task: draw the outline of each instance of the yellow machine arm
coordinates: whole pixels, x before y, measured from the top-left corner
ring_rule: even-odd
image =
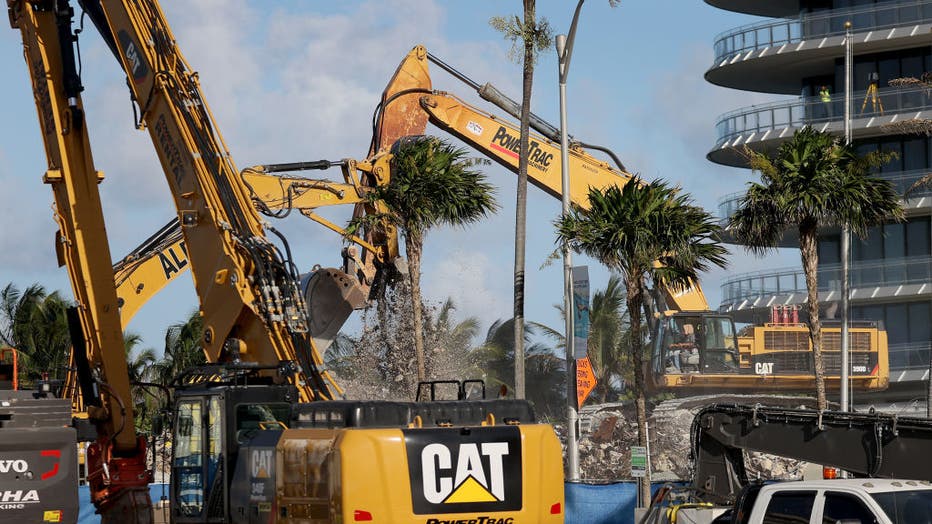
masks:
[[[124,326],[128,324],[143,305],[160,291],[170,282],[188,270],[187,252],[179,222],[173,220],[125,257],[113,265],[113,277],[116,286],[122,322]]]
[[[344,228],[329,221],[316,213],[316,209],[329,206],[351,204],[355,206],[354,215],[385,211],[380,205],[373,207],[365,201],[365,195],[373,186],[388,183],[390,154],[381,154],[361,162],[351,159],[344,159],[339,162],[322,161],[293,164],[279,164],[246,168],[241,175],[252,195],[253,205],[264,214],[276,218],[281,218],[294,210],[362,247],[366,258],[364,273],[356,275],[367,294],[376,269],[391,265],[399,256],[397,232],[387,223],[383,227],[388,233],[384,236],[376,236],[371,232],[367,232],[365,237],[347,236]],[[344,183],[293,176],[278,176],[273,173],[301,168],[309,164],[314,169],[340,166]]]
[[[431,123],[466,142],[481,153],[515,173],[518,171],[520,133],[517,125],[470,105],[458,97],[443,91],[432,90],[427,62],[433,62],[477,91],[480,96],[507,111],[518,106],[488,84],[480,86],[426,51],[423,46],[416,46],[403,60],[395,76],[403,86],[390,85],[382,99],[379,128],[395,129],[404,124],[417,121],[420,112],[426,113]],[[588,154],[587,149],[597,147],[576,143],[571,144],[569,161],[570,179],[569,197],[572,203],[584,209],[589,208],[588,193],[590,188],[602,189],[614,185],[625,185],[632,177],[620,163],[618,169]],[[532,114],[532,126],[551,137],[531,133],[529,139],[528,179],[531,183],[557,199],[562,195],[560,143],[554,128]],[[695,283],[691,288],[679,291],[665,290],[667,308],[679,311],[708,311],[709,304],[699,284]],[[419,97],[419,108],[405,102],[412,97]],[[394,104],[389,93],[404,93]],[[408,133],[417,128],[407,126]],[[419,130],[423,134],[424,123]]]
[[[59,19],[68,15],[53,10],[36,11],[31,2],[14,2],[9,4],[12,23],[21,32],[48,162],[48,170],[43,176],[43,182],[51,185],[55,198],[56,220],[59,224],[55,245],[59,263],[67,268],[75,299],[77,303],[88,356],[91,362],[103,368],[111,394],[104,398],[112,418],[106,422],[108,433],[114,434],[121,425],[129,428],[114,439],[125,449],[134,449],[136,444],[132,431],[133,417],[131,408],[122,414],[107,398],[125,400],[129,398],[129,387],[116,294],[110,269],[110,254],[98,188],[103,176],[93,165],[80,95],[81,87],[76,71],[71,70],[63,53],[72,52],[72,41],[60,41]]]
[[[311,333],[321,321],[309,312],[299,281],[299,275],[283,236],[284,250],[269,240],[267,232],[278,234],[263,218],[252,203],[253,193],[235,166],[202,95],[196,73],[186,64],[157,1],[85,0],[82,6],[121,61],[134,99],[139,108],[139,127],[148,129],[161,162],[176,205],[203,318],[204,332],[202,344],[209,361],[241,360],[266,364],[289,361],[299,363],[298,369],[278,371],[299,387],[301,400],[332,399],[342,392],[321,366],[322,360]],[[327,270],[318,288],[325,287],[348,292],[341,297],[342,303],[360,306],[366,297],[354,286],[352,278],[336,270]]]
[[[98,439],[88,450],[89,480],[102,514],[137,500],[148,499],[147,483],[150,479],[145,462],[145,441],[134,432],[133,407],[117,298],[110,262],[110,253],[98,187],[104,176],[94,168],[80,93],[83,89],[76,65],[73,34],[71,28],[74,13],[67,1],[36,2],[7,0],[11,25],[20,30],[49,166],[42,180],[53,188],[58,226],[55,243],[59,264],[66,267],[77,304],[76,315],[69,314],[69,322],[82,384],[91,419],[97,427]]]
[[[178,277],[187,272],[190,266],[180,223],[175,218],[112,266],[122,326],[127,326],[142,306]],[[253,202],[256,207],[273,216],[282,216],[294,210],[345,237],[345,230],[316,214],[315,210],[320,207],[350,204],[359,205],[366,189],[358,185],[358,179],[348,178],[350,184],[290,176],[278,176],[267,173],[265,165],[245,169],[242,176],[253,193]],[[344,272],[355,273],[360,286],[367,294],[375,279],[376,268],[393,261],[398,257],[397,235],[390,237],[388,242],[373,246],[369,239],[350,236],[349,240],[359,245],[366,256],[365,262],[352,248],[344,250]],[[63,396],[72,400],[75,412],[85,411],[72,358],[64,383]],[[357,165],[355,161],[348,160],[341,162],[346,174]]]
[[[665,357],[672,352],[654,352],[654,375],[662,387],[718,391],[728,388],[744,391],[760,391],[774,389],[805,391],[814,387],[814,375],[803,365],[782,364],[776,368],[780,376],[776,382],[766,375],[774,370],[775,362],[797,362],[785,355],[810,349],[803,325],[755,326],[752,336],[732,337],[732,341],[710,350],[705,357],[710,364],[702,373],[667,373]],[[454,135],[513,172],[517,172],[519,144],[518,126],[470,105],[459,98],[443,91],[432,90],[427,64],[431,62],[474,89],[480,97],[518,118],[519,106],[488,84],[480,85],[418,46],[405,57],[396,75],[405,79],[405,98],[418,97],[421,109],[437,127]],[[589,207],[588,192],[590,187],[601,188],[614,184],[626,184],[632,177],[618,159],[607,149],[572,141],[569,152],[570,185],[569,196],[574,205],[584,209]],[[532,114],[530,126],[538,132],[530,134],[528,175],[530,182],[555,197],[561,196],[561,156],[559,130]],[[889,379],[886,334],[875,327],[865,327],[852,334],[863,341],[858,368],[863,370],[852,377],[855,387],[879,391],[886,388]],[[705,323],[733,333],[733,319],[713,313],[699,284],[695,282],[688,288],[680,290],[661,289],[667,311],[662,311],[667,317]],[[380,119],[396,123],[412,122],[418,116],[409,103],[393,105],[384,101],[390,97],[383,96]],[[725,365],[715,372],[715,350],[731,354],[739,361],[732,367]],[[589,154],[592,149],[610,154],[617,167],[598,160]],[[787,343],[783,346],[772,345],[773,334]],[[670,341],[661,336],[656,339],[657,348]],[[837,373],[827,378],[837,384]]]
[[[187,251],[179,221],[173,220],[112,267],[116,286],[122,324],[127,326],[142,306],[178,276],[188,271],[189,267]],[[316,214],[316,208],[335,205],[358,204],[362,199],[362,189],[350,184],[340,184],[329,181],[266,174],[257,167],[243,171],[244,180],[254,193],[253,201],[255,206],[272,214],[289,212],[295,210],[341,235],[344,230]],[[392,245],[373,245],[366,239],[351,236],[349,239],[362,247],[365,252],[379,263],[390,261],[397,257],[397,241]],[[368,275],[369,280],[358,279],[365,290],[371,283],[372,269]]]

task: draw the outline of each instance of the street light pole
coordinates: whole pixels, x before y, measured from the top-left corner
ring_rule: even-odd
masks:
[[[849,321],[849,267],[850,245],[850,229],[847,223],[842,226],[841,239],[841,322],[841,351],[840,402],[842,411],[849,411],[850,407],[849,398]],[[850,145],[852,141],[851,115],[853,45],[851,34],[851,22],[846,20],[845,25],[846,34],[845,43],[845,71],[844,122],[845,144]]]
[[[564,241],[561,247],[563,256],[565,338],[567,383],[567,419],[566,432],[567,476],[570,481],[579,481],[579,459],[577,439],[578,421],[578,411],[576,389],[576,368],[573,320],[573,289],[571,257],[568,243]],[[566,97],[566,83],[572,52],[578,18],[584,0],[579,0],[572,21],[568,35],[557,35],[555,41],[558,60],[560,117],[562,214],[566,216],[570,213],[569,150],[567,128]]]

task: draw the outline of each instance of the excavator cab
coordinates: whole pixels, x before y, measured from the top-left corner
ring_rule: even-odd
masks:
[[[230,515],[231,499],[249,500],[250,496],[267,496],[266,489],[274,489],[274,482],[266,486],[269,475],[257,473],[260,468],[272,469],[266,462],[278,437],[289,422],[292,403],[297,400],[297,390],[290,384],[275,384],[258,374],[263,366],[227,364],[223,365],[207,365],[189,371],[177,380],[174,397],[174,417],[172,446],[171,479],[172,521],[178,523],[235,522],[249,521],[250,515]],[[254,466],[257,470],[255,477],[264,479],[261,486],[232,482],[237,472],[252,471]],[[251,489],[259,489],[263,493],[250,493]]]
[[[682,375],[712,373],[739,373],[738,347],[736,332],[733,320],[729,316],[702,312],[684,312],[670,315],[662,319],[654,353],[654,371],[662,375]]]

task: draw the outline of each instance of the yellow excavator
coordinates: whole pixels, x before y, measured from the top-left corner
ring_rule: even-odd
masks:
[[[176,270],[182,268],[182,252],[194,278],[204,323],[202,343],[210,365],[186,371],[173,382],[171,522],[192,522],[563,522],[561,449],[551,426],[536,424],[530,406],[524,401],[467,399],[467,384],[457,383],[455,400],[430,399],[394,403],[338,400],[341,391],[322,367],[313,327],[321,322],[307,303],[300,277],[282,236],[280,248],[266,233],[277,234],[252,200],[260,191],[237,172],[201,94],[197,78],[178,50],[157,1],[88,0],[79,2],[122,64],[138,112],[138,127],[149,130],[176,204],[184,245],[166,255]],[[117,294],[97,187],[103,177],[93,166],[83,116],[74,45],[73,4],[68,0],[7,0],[11,24],[21,33],[49,162],[45,179],[55,189],[61,261],[67,268],[78,305],[72,331],[78,382],[97,436],[88,453],[90,495],[104,522],[151,522],[145,442],[135,432]],[[4,515],[20,521],[73,522],[76,517],[76,492],[63,482],[74,475],[74,429],[58,426],[51,424],[63,449],[43,449],[35,457],[37,476],[0,477],[0,489],[17,507],[3,506]],[[352,256],[354,275],[335,269],[317,277],[337,289],[336,299],[351,303],[365,262]],[[387,181],[391,157],[389,153],[371,161],[345,164],[352,178],[362,175],[356,187]],[[0,452],[27,449],[22,435],[0,425]],[[361,238],[382,251],[391,239]]]
[[[745,327],[739,335],[732,317],[712,311],[697,281],[691,288],[679,291],[659,290],[652,334],[651,382],[656,389],[686,394],[705,392],[809,392],[815,389],[814,365],[806,326],[789,310],[776,311],[770,323]],[[517,125],[469,104],[455,95],[433,88],[428,68],[429,63],[436,65],[473,90],[482,98],[516,118],[520,107],[490,84],[481,85],[430,53],[422,46],[416,46],[402,61],[392,83],[384,95],[378,111],[387,118],[374,120],[406,124],[403,133],[423,134],[425,118],[440,129],[459,138],[482,154],[515,173],[518,169],[519,133]],[[573,140],[570,147],[570,200],[576,207],[588,208],[588,189],[626,184],[632,177],[618,158],[609,149]],[[890,382],[886,332],[871,323],[859,323],[850,328],[851,381],[853,388],[863,391],[885,390]],[[561,197],[561,159],[559,130],[532,114],[531,127],[538,132],[530,135],[528,177],[530,182],[554,197]],[[823,326],[823,340],[827,387],[838,389],[840,377],[840,327]],[[374,136],[399,137],[399,129],[377,124]],[[591,149],[611,156],[614,166],[591,156]]]
[[[662,290],[655,302],[665,306],[654,316],[651,374],[653,387],[683,394],[734,391],[806,392],[814,389],[814,372],[807,327],[800,322],[796,310],[775,307],[770,323],[744,327],[739,333],[731,316],[712,311],[698,282],[689,289],[673,292]],[[400,137],[423,134],[429,121],[515,173],[518,167],[518,126],[478,108],[449,93],[433,89],[429,69],[431,61],[477,92],[480,97],[515,116],[519,106],[489,84],[480,85],[427,51],[423,46],[417,46],[403,60],[383,93],[375,118],[368,161],[342,161],[344,179],[351,188],[357,186],[355,180],[369,180],[376,185],[390,180],[390,148]],[[606,148],[573,141],[570,152],[570,198],[574,205],[587,207],[589,188],[628,183],[631,177],[617,157]],[[850,328],[851,386],[860,391],[884,390],[889,384],[886,332],[872,323],[857,323]],[[552,126],[532,114],[532,125],[541,135],[532,135],[530,142],[529,180],[555,198],[561,195],[559,132]],[[823,336],[828,386],[838,388],[840,364],[840,328],[827,325]],[[285,202],[287,198],[273,181],[252,197],[258,206]],[[265,167],[244,170],[244,177],[259,177],[250,186],[259,187]],[[391,255],[377,255],[381,263],[397,255],[397,236],[389,235]],[[591,149],[601,151],[612,157],[615,167],[588,154]],[[294,205],[313,218],[308,208]],[[339,233],[339,226],[322,222]],[[363,250],[379,253],[374,246]]]
[[[320,351],[325,351],[352,310],[364,306],[377,281],[394,278],[407,272],[403,260],[398,255],[397,235],[388,235],[376,245],[364,238],[346,234],[345,230],[317,214],[317,208],[339,205],[361,206],[366,189],[358,184],[358,178],[345,176],[347,183],[274,174],[280,171],[293,170],[311,165],[322,167],[338,165],[348,168],[356,165],[355,161],[345,160],[338,162],[319,161],[314,163],[284,164],[250,167],[241,173],[251,192],[253,205],[263,213],[280,219],[295,211],[337,233],[358,247],[345,247],[342,252],[343,263],[342,271],[353,278],[345,281],[354,291],[350,296],[352,300],[320,300],[321,295],[332,297],[337,294],[334,289],[306,288],[309,306],[319,308],[313,317],[318,320],[311,329],[312,337]],[[186,246],[179,221],[173,219],[112,266],[122,326],[127,326],[142,306],[174,280],[190,268]],[[70,363],[62,388],[61,397],[72,399],[73,411],[77,414],[85,412],[72,353]],[[384,275],[379,275],[380,268],[388,268]],[[327,280],[319,280],[318,285],[331,283]],[[312,279],[305,277],[306,284]]]
[[[93,163],[80,93],[83,89],[76,64],[71,6],[63,2],[8,2],[11,26],[21,32],[25,59],[37,110],[48,166],[41,179],[53,189],[57,227],[55,245],[59,266],[66,266],[77,306],[68,310],[68,320],[89,418],[95,426],[96,436],[88,450],[92,481],[102,513],[117,516],[139,504],[148,505],[148,486],[151,476],[146,465],[146,441],[135,432],[129,380],[107,239],[98,186],[104,178]],[[20,469],[0,473],[0,492],[5,503],[2,512],[4,520],[20,522],[74,522],[77,518],[76,430],[70,426],[70,403],[66,400],[33,397],[29,392],[14,392],[0,403],[4,423],[0,425],[0,453],[6,459],[22,460]]]

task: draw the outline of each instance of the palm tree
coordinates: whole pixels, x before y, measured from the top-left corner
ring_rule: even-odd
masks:
[[[524,305],[524,295],[526,235],[527,175],[528,169],[530,108],[534,67],[538,53],[549,48],[552,40],[552,33],[546,19],[536,17],[536,0],[523,0],[523,19],[516,17],[493,17],[489,23],[513,43],[512,54],[517,56],[518,45],[522,47],[523,62],[522,79],[522,101],[520,113],[520,128],[518,177],[516,195],[515,258],[514,267],[514,311],[513,336],[516,355],[515,368],[516,381],[515,388],[517,398],[525,398]]]
[[[628,322],[624,306],[625,299],[624,288],[618,275],[611,275],[605,289],[597,292],[593,295],[592,304],[590,308],[590,331],[588,343],[588,353],[595,375],[599,380],[593,392],[601,397],[602,402],[607,402],[610,396],[617,394],[616,386],[622,382],[624,377]]]
[[[750,183],[748,190],[739,203],[738,210],[729,220],[728,230],[751,252],[763,255],[776,248],[785,230],[793,226],[798,229],[800,250],[808,294],[809,336],[813,353],[816,382],[817,403],[820,410],[826,408],[821,329],[819,314],[817,271],[818,265],[817,236],[820,227],[848,225],[851,231],[863,239],[871,226],[882,224],[887,218],[899,221],[905,217],[897,195],[889,182],[870,175],[871,169],[892,159],[892,154],[876,153],[860,156],[852,145],[843,144],[829,134],[804,127],[781,146],[773,157],[747,149],[745,153],[752,169],[761,172],[761,183]]]
[[[565,388],[566,373],[564,360],[556,356],[553,349],[541,343],[531,343],[530,337],[536,333],[535,325],[530,324],[525,327],[527,385],[527,398],[532,404],[539,417],[547,419],[554,419],[559,417],[565,405]],[[494,389],[504,386],[509,390],[514,390],[515,378],[515,348],[512,338],[514,319],[495,321],[488,330],[484,342],[473,350],[473,359],[483,372],[487,387]]]
[[[932,173],[925,175],[910,186],[907,190],[904,196],[908,198],[911,194],[920,189],[924,187],[932,187]]]
[[[625,307],[625,293],[619,276],[612,274],[604,290],[599,290],[594,293],[589,311],[590,324],[587,351],[595,375],[598,381],[593,393],[599,397],[601,402],[606,402],[620,393],[620,385],[626,383],[626,376],[630,375],[627,345],[629,341],[629,324]],[[537,323],[531,323],[556,342],[556,349],[565,348],[565,333]],[[562,316],[564,311],[562,306],[556,306]]]
[[[70,349],[70,340],[66,312],[71,303],[62,297],[58,291],[48,294],[43,286],[35,283],[22,292],[11,282],[0,291],[0,343],[17,348],[21,355],[20,368],[21,376],[33,381],[41,378],[42,373],[48,373],[50,379],[59,379],[64,377]]]
[[[144,430],[151,427],[151,405],[149,393],[144,386],[137,385],[138,383],[147,382],[152,374],[153,366],[157,360],[155,353],[152,348],[147,348],[137,351],[136,347],[142,342],[142,337],[135,333],[125,332],[123,338],[127,364],[127,371],[132,389],[133,403],[137,414],[134,418],[137,429]]]
[[[36,283],[21,292],[13,283],[8,283],[0,292],[0,333],[0,342],[6,345],[15,347],[16,337],[22,333],[23,325],[23,320],[27,319],[46,295],[45,288]]]
[[[534,68],[539,53],[548,49],[553,41],[551,28],[547,19],[536,17],[536,0],[523,0],[523,17],[492,17],[489,24],[504,35],[512,44],[511,54],[512,58],[522,55],[522,99],[519,119],[520,127],[518,178],[516,196],[515,262],[514,267],[514,329],[513,333],[516,355],[516,394],[518,398],[524,398],[525,391],[524,354],[524,300],[526,225],[527,179],[528,167],[530,110]],[[609,6],[616,7],[621,0],[609,0]],[[578,16],[583,0],[579,0],[575,16]]]
[[[199,311],[194,310],[185,322],[170,325],[166,331],[164,352],[161,360],[155,363],[152,370],[154,382],[164,385],[169,385],[177,375],[186,370],[206,362],[201,343],[203,334],[203,323]]]
[[[152,348],[146,348],[136,352],[136,348],[142,341],[142,337],[138,334],[127,331],[124,335],[124,344],[126,355],[128,376],[131,383],[138,382],[144,382],[148,380],[150,371],[157,358]]]
[[[677,290],[686,288],[698,279],[698,274],[713,265],[724,268],[726,250],[715,238],[720,229],[711,215],[693,203],[689,197],[662,181],[644,183],[637,176],[620,188],[614,185],[603,190],[589,188],[590,210],[574,209],[556,221],[559,241],[568,243],[573,250],[589,255],[620,274],[625,286],[627,310],[630,320],[629,354],[634,368],[634,392],[636,399],[639,445],[647,446],[645,383],[641,328],[641,310],[646,292],[646,279],[650,278],[656,286]],[[648,477],[641,486],[643,496],[648,500],[650,481]]]
[[[456,309],[452,299],[448,298],[437,310],[436,314],[426,315],[424,326],[425,332],[424,336],[428,363],[433,375],[437,375],[441,369],[447,376],[438,378],[470,378],[476,375],[478,371],[470,357],[474,339],[479,335],[479,320],[475,317],[469,317],[459,322],[453,317]]]
[[[388,224],[399,228],[404,235],[406,256],[408,260],[412,300],[413,328],[418,381],[425,380],[426,376],[422,316],[422,302],[420,286],[421,266],[425,236],[431,228],[443,224],[459,226],[477,221],[496,209],[492,185],[486,182],[483,174],[471,168],[473,164],[466,157],[466,151],[432,136],[400,141],[393,151],[391,179],[388,184],[377,187],[367,195],[367,201],[385,210],[353,219],[347,227],[347,235],[354,235],[359,229],[384,227]]]

